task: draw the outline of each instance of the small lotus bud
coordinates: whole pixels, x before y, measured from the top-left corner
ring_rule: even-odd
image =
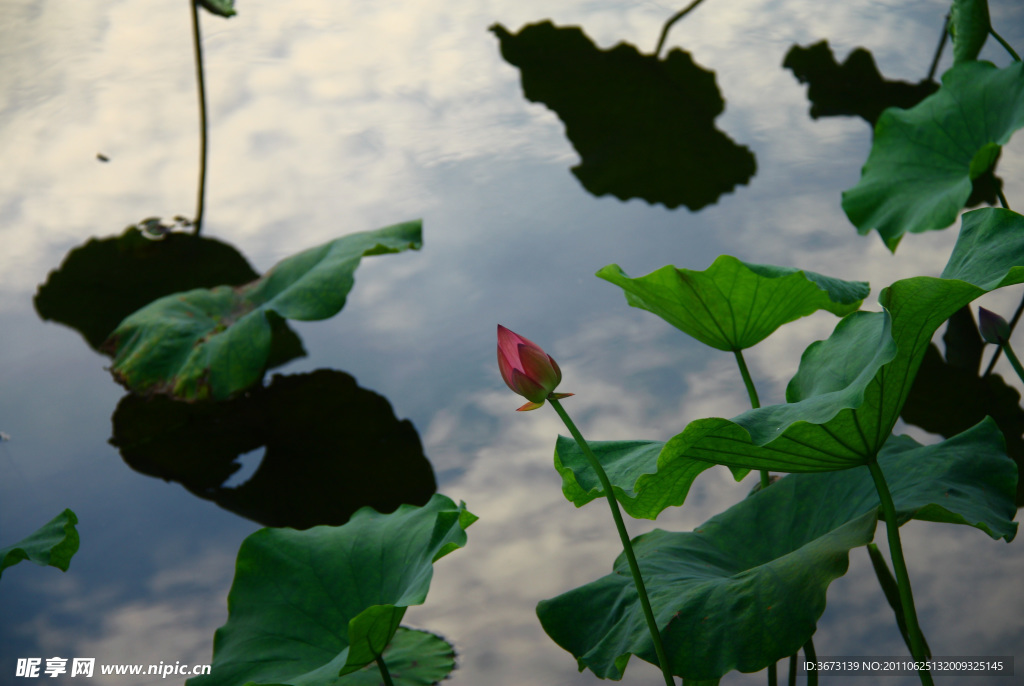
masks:
[[[982,338],[987,342],[1002,346],[1008,342],[1010,335],[1010,328],[1006,320],[997,314],[982,307],[979,307],[979,327]]]

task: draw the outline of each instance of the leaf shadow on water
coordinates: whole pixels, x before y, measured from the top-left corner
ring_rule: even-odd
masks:
[[[323,524],[340,525],[364,505],[389,513],[402,504],[424,505],[436,491],[436,480],[415,428],[409,421],[397,419],[387,398],[358,386],[355,379],[342,371],[322,369],[310,373],[276,377],[266,386],[260,372],[255,383],[219,401],[174,398],[158,391],[125,394],[114,413],[112,444],[118,447],[126,464],[141,473],[180,483],[195,495],[266,526],[304,528]],[[177,231],[152,218],[129,227],[120,236],[91,240],[71,250],[38,291],[34,302],[39,316],[75,328],[95,351],[109,355],[112,351],[104,343],[123,320],[165,296],[219,286],[260,285],[280,274],[260,276],[236,248],[220,241]],[[263,371],[305,355],[303,344],[281,315],[267,311],[271,340]],[[240,467],[239,457],[262,447],[266,451],[255,474],[235,488],[224,485]],[[353,240],[373,245],[378,235],[353,234]],[[381,244],[362,254],[389,252]],[[418,224],[403,225],[418,236]]]
[[[112,418],[113,434],[110,442],[118,448],[127,465],[141,473],[179,482],[194,494],[266,526],[302,529],[321,524],[341,525],[360,507],[370,506],[381,512],[391,512],[404,503],[424,505],[436,490],[434,472],[424,453],[416,430],[408,420],[397,420],[386,398],[356,385],[356,380],[344,372],[322,369],[307,374],[275,375],[271,383],[227,401],[188,403],[161,396],[144,397],[130,393],[122,398]],[[232,489],[223,485],[240,467],[238,457],[264,446],[266,452],[256,472],[244,483]]]
[[[660,203],[671,209],[683,205],[695,212],[741,184],[746,184],[756,172],[755,155],[715,127],[714,120],[724,111],[725,103],[716,85],[714,73],[697,65],[688,53],[675,48],[663,59],[639,52],[634,46],[623,42],[608,50],[600,50],[579,27],[557,27],[548,21],[527,25],[514,35],[498,23],[490,28],[499,39],[502,57],[520,70],[525,98],[551,108],[565,124],[567,136],[582,160],[572,171],[589,193],[598,196],[610,194],[622,200],[640,198],[652,204]]]

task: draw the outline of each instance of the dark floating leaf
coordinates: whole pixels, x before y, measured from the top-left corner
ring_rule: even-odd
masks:
[[[969,308],[965,307],[950,318],[944,338],[947,353],[944,360],[934,343],[928,347],[901,414],[904,421],[948,438],[965,430],[988,415],[995,420],[1003,434],[1008,455],[1016,461],[1019,472],[1024,472],[1024,410],[1020,405],[1020,393],[998,375],[980,376],[980,368],[984,346]],[[1024,505],[1024,478],[1017,481],[1016,502],[1018,507]]]
[[[756,171],[756,160],[748,148],[738,145],[714,126],[714,120],[725,108],[712,73],[697,66],[688,53],[673,49],[664,60],[640,53],[634,46],[622,43],[609,50],[601,50],[577,27],[557,27],[547,21],[527,26],[514,35],[498,24],[490,28],[499,38],[504,59],[520,69],[525,98],[548,105],[566,125],[567,135],[583,161],[571,170],[590,193],[600,196],[609,193],[623,200],[639,198],[673,208],[683,205],[694,211],[712,203],[739,184],[746,184]]]
[[[807,47],[792,46],[784,59],[783,67],[792,71],[799,82],[808,84],[808,97],[811,102],[810,116],[814,119],[833,116],[860,116],[873,127],[881,114],[887,107],[910,108],[939,89],[939,84],[926,79],[916,84],[883,79],[870,52],[862,48],[854,49],[841,66],[836,60],[826,40]]]
[[[252,281],[259,276],[234,247],[216,240],[178,232],[169,233],[159,240],[148,239],[138,227],[133,226],[117,237],[93,239],[69,252],[59,269],[51,272],[45,284],[40,286],[34,300],[35,307],[41,319],[56,321],[79,331],[96,351],[124,318],[156,299],[177,292],[222,284],[239,285]],[[149,219],[139,223],[145,228],[158,219]]]
[[[306,528],[319,524],[342,525],[357,509],[366,506],[388,513],[404,503],[424,505],[436,490],[434,475],[414,428],[408,420],[398,420],[386,398],[358,387],[352,377],[340,371],[320,370],[308,374],[274,377],[271,384],[222,403],[187,403],[163,397],[124,396],[114,414],[112,444],[119,447],[124,461],[138,472],[179,482],[196,495],[267,526]],[[266,449],[260,466],[249,480],[233,489],[222,485],[239,467],[237,457],[260,448]]]

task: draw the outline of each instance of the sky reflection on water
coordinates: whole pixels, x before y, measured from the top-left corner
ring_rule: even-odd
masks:
[[[574,418],[589,439],[667,438],[697,417],[736,415],[748,403],[730,356],[703,349],[649,314],[627,307],[619,290],[592,275],[613,261],[636,277],[669,263],[702,270],[720,253],[872,282],[871,310],[882,287],[899,278],[941,271],[956,230],[909,236],[891,257],[875,234],[859,238],[839,208],[839,193],[855,183],[871,140],[867,125],[850,117],[810,121],[804,87],[779,66],[788,47],[828,38],[840,61],[856,45],[870,49],[885,77],[917,81],[927,70],[946,3],[711,2],[675,28],[670,38],[716,74],[727,108],[716,124],[758,155],[758,175],[698,214],[588,195],[568,170],[577,160],[554,114],[523,99],[517,71],[502,61],[488,26],[498,20],[511,30],[542,19],[581,26],[603,48],[625,39],[651,51],[662,23],[677,7],[656,3],[567,2],[551,15],[551,3],[492,0],[454,11],[431,3],[243,3],[232,20],[203,16],[212,131],[206,234],[233,243],[261,271],[286,255],[344,234],[423,217],[423,251],[365,259],[345,310],[332,320],[296,325],[310,354],[283,371],[339,368],[390,400],[397,416],[413,420],[444,492],[479,515],[466,547],[439,563],[427,605],[409,610],[406,623],[440,632],[456,643],[461,665],[450,683],[512,686],[593,683],[540,629],[534,604],[606,573],[619,549],[601,506],[575,509],[565,502],[549,456],[560,425],[550,411],[519,415],[493,360],[498,321],[542,344],[561,364]],[[14,438],[0,447],[0,542],[15,541],[68,506],[79,514],[82,546],[67,574],[24,564],[7,572],[0,587],[0,616],[19,618],[0,629],[0,671],[22,656],[93,656],[104,662],[209,662],[213,630],[223,623],[237,546],[257,525],[197,499],[178,486],[130,472],[110,445],[110,416],[122,392],[76,332],[37,319],[30,298],[70,248],[148,217],[192,212],[197,141],[193,78],[186,8],[124,2],[14,3],[0,30],[0,154],[0,222],[5,254],[0,284],[5,346],[0,365],[0,428]],[[1008,546],[971,529],[913,522],[903,532],[922,624],[936,655],[1012,654],[1024,644],[1020,543]],[[850,572],[830,586],[829,605],[815,638],[820,655],[886,655],[905,652],[863,551],[853,551]],[[746,356],[765,402],[779,402],[807,342],[828,336],[836,320],[820,313],[782,329]],[[693,527],[747,493],[718,468],[700,477],[685,507],[665,512],[656,525],[679,530]],[[1011,206],[1024,202],[1024,146],[1019,135],[999,162]],[[993,22],[1012,44],[1024,45],[1024,10],[993,1]],[[622,684],[653,683],[657,670],[633,660]],[[983,299],[989,309],[1012,311],[1020,289]],[[763,677],[731,674],[723,684],[762,683]],[[1003,65],[1006,57],[990,45],[983,54]],[[631,533],[647,532],[655,523],[633,521]]]

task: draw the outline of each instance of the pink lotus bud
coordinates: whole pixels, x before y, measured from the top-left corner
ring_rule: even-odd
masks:
[[[530,400],[517,411],[533,410],[541,407],[546,399],[558,399],[574,395],[570,393],[551,393],[561,383],[561,373],[557,363],[536,344],[498,324],[497,331],[498,342],[497,353],[499,368],[503,379],[512,391]]]
[[[1006,344],[1010,336],[1010,329],[1007,321],[997,314],[981,307],[979,309],[979,328],[982,337],[986,342],[1001,345]]]

